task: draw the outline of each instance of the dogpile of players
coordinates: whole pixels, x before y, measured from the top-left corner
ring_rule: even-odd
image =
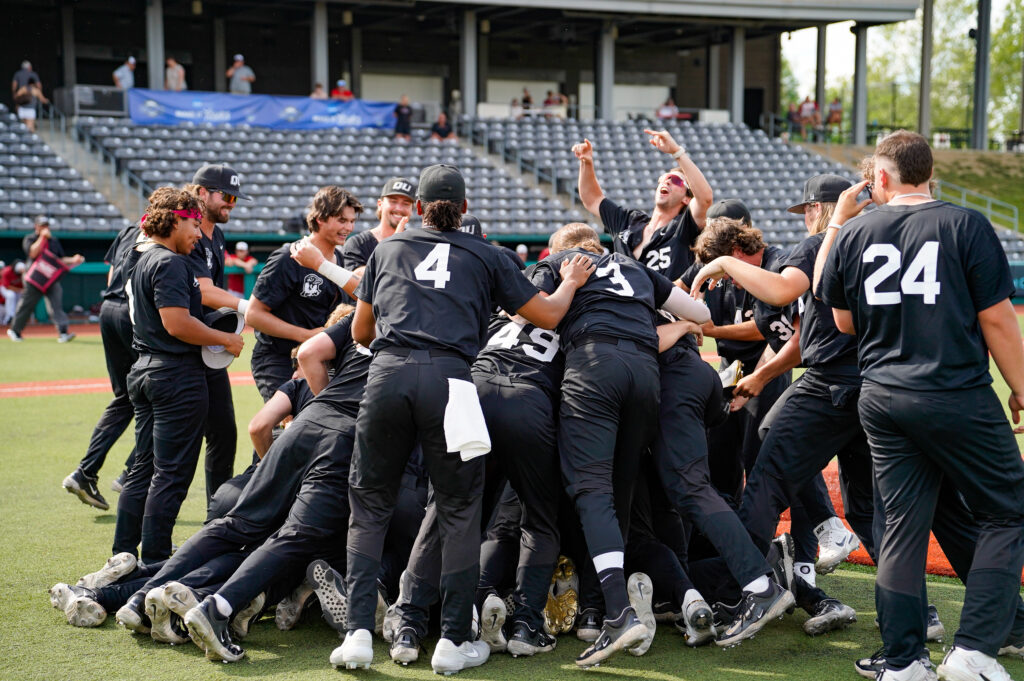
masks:
[[[647,130],[648,141],[675,164],[658,179],[651,213],[623,208],[603,195],[589,140],[576,145],[580,197],[612,238],[610,252],[591,226],[572,222],[555,231],[541,260],[528,268],[516,253],[490,243],[468,208],[464,176],[455,166],[430,165],[416,181],[395,176],[381,189],[375,228],[352,235],[362,202],[340,186],[320,188],[309,205],[307,236],[272,253],[247,300],[225,288],[224,224],[243,193],[239,175],[223,164],[200,167],[191,185],[154,191],[145,215],[113,243],[101,324],[115,396],[97,426],[85,457],[63,486],[90,506],[109,508],[96,484],[106,453],[135,416],[135,446],[120,478],[112,556],[99,571],[50,589],[51,602],[73,626],[99,626],[110,613],[129,631],[171,644],[194,642],[211,660],[238,661],[254,621],[272,614],[278,629],[293,629],[312,608],[343,636],[329,663],[355,670],[372,665],[374,635],[385,638],[395,663],[416,663],[430,634],[440,635],[429,664],[444,675],[484,664],[492,653],[531,656],[552,651],[564,633],[582,640],[576,665],[593,668],[618,653],[645,654],[658,628],[689,646],[735,646],[799,606],[811,637],[848,626],[857,614],[816,583],[861,545],[877,565],[876,599],[882,648],[854,664],[857,674],[877,679],[1010,679],[997,656],[1024,655],[1024,604],[1019,595],[1024,549],[1024,468],[1011,425],[991,386],[990,354],[1010,389],[1009,408],[1016,424],[1024,401],[1024,357],[1007,260],[992,226],[979,213],[931,198],[932,156],[925,138],[900,130],[880,140],[857,185],[833,174],[810,177],[791,212],[802,214],[809,235],[789,252],[765,242],[741,199],[717,201],[699,168],[668,132]],[[928,604],[924,573],[930,531],[967,587],[959,627],[941,664],[933,668],[925,643],[945,636],[936,608]],[[237,437],[227,366],[242,352],[245,322],[256,330],[251,372],[266,405],[251,420],[252,464],[232,478]],[[203,527],[175,550],[171,531],[196,470],[204,437],[208,517]],[[837,458],[848,530],[833,508],[821,471]],[[704,336],[716,338],[718,371],[699,354]],[[792,531],[776,536],[780,515],[789,509]],[[422,217],[423,229],[405,229],[413,210]]]

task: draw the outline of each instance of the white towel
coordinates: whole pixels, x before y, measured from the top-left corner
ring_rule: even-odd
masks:
[[[463,461],[467,461],[486,454],[491,450],[491,444],[476,388],[472,382],[448,378],[449,394],[445,412],[444,425],[448,452],[459,452]]]

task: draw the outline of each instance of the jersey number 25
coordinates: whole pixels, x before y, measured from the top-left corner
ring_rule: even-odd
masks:
[[[911,262],[900,280],[900,291],[878,291],[877,288],[887,279],[900,271],[902,263],[902,252],[893,244],[873,244],[863,251],[862,263],[871,263],[880,257],[885,259],[882,265],[864,279],[865,298],[868,305],[896,305],[902,302],[901,292],[905,295],[921,295],[925,304],[934,305],[941,289],[941,284],[937,279],[937,266],[939,247],[939,241],[926,241]]]

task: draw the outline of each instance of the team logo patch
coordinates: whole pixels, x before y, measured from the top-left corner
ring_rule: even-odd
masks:
[[[214,261],[213,252],[211,249],[204,247],[204,251],[206,255],[206,261],[208,269],[212,271],[213,269],[213,263]]]
[[[199,287],[199,283],[197,278],[194,275],[193,280],[193,287]]]
[[[321,294],[324,281],[319,275],[310,273],[303,279],[303,287],[301,293],[302,297],[311,298],[316,298]]]
[[[629,238],[629,233],[625,230],[624,230],[619,233],[619,237],[622,242],[628,244]]]

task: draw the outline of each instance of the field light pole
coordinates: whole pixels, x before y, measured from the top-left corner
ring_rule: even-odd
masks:
[[[933,32],[932,28],[933,18],[934,0],[924,0],[922,11],[922,41],[919,98],[918,109],[919,113],[918,132],[925,137],[930,136],[931,120],[931,109],[930,105],[931,91],[931,65],[933,49]]]

